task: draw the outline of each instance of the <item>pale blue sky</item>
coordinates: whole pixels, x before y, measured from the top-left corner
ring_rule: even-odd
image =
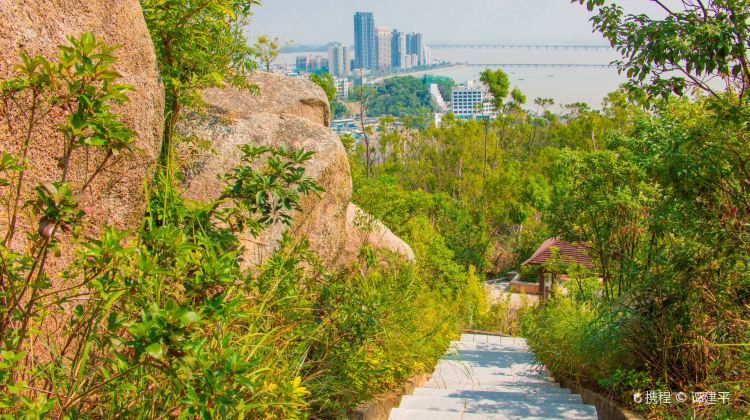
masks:
[[[322,44],[333,41],[351,43],[353,38],[352,16],[357,10],[374,12],[377,26],[386,26],[408,32],[424,32],[427,43],[447,42],[482,43],[520,42],[527,43],[564,43],[575,42],[595,44],[605,43],[600,35],[591,33],[590,15],[583,5],[571,4],[569,0],[263,0],[263,5],[257,8],[248,31],[250,35],[267,34],[300,44]],[[660,14],[660,9],[649,0],[614,0],[630,11],[639,13]],[[676,3],[672,0],[666,3]]]

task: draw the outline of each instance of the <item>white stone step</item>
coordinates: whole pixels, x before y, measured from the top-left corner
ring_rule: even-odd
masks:
[[[389,420],[462,420],[464,417],[463,413],[451,412],[437,412],[429,410],[419,410],[409,409],[395,408],[390,411]]]
[[[538,392],[540,388],[536,388],[536,390],[509,389],[501,391],[453,389],[417,388],[413,392],[413,396],[456,398],[469,399],[504,400],[522,400],[545,401],[551,401],[573,403],[582,403],[581,395],[571,394],[570,390],[562,388],[550,388],[544,392]]]
[[[510,351],[471,350],[463,350],[463,351],[452,353],[446,353],[441,360],[450,361],[454,361],[476,365],[500,367],[509,367],[515,365],[536,365],[536,361],[531,354],[526,352]]]
[[[547,379],[551,380],[551,378],[546,370],[542,370],[538,365],[526,364],[516,364],[506,367],[487,366],[487,365],[469,361],[462,361],[442,360],[435,367],[434,374],[448,374],[468,376],[513,375],[518,376],[532,377],[542,379]]]
[[[525,353],[533,357],[533,355],[528,347],[523,345],[515,344],[485,343],[455,341],[450,343],[449,347],[449,351],[454,352],[464,350],[474,350],[497,351],[513,351]]]
[[[394,420],[501,420],[514,419],[533,420],[560,419],[593,420],[597,419],[596,411],[593,407],[582,405],[582,407],[591,407],[591,409],[562,411],[546,413],[535,410],[505,410],[500,412],[490,413],[476,413],[442,412],[429,410],[398,408],[392,409],[389,419]]]
[[[466,343],[477,343],[500,344],[514,346],[524,346],[524,347],[528,345],[527,340],[524,338],[501,336],[486,335],[474,334],[462,334],[460,341]]]
[[[528,386],[539,386],[554,387],[559,385],[547,379],[538,379],[530,377],[512,376],[467,377],[448,375],[443,376],[439,375],[435,375],[423,386],[431,388],[457,388],[478,389],[495,386],[517,385]]]
[[[592,410],[595,416],[595,407],[576,403],[571,403],[555,401],[535,400],[524,401],[514,400],[470,399],[422,396],[404,396],[399,408],[452,412],[486,414],[505,412],[511,412],[524,413],[519,415],[529,416],[540,415],[558,415],[583,416],[590,415]]]
[[[392,410],[390,418],[396,420],[481,420],[508,419],[597,419],[595,407],[583,404],[580,396],[560,387],[549,375],[548,371],[536,362],[526,340],[521,338],[462,333],[461,340],[452,342],[446,354],[437,364],[430,380],[424,386],[414,390],[414,395],[403,397],[399,408]]]

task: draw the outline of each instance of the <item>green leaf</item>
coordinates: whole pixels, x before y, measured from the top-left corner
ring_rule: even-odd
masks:
[[[200,315],[195,312],[186,312],[181,315],[179,319],[181,326],[185,326],[200,321],[201,319]]]
[[[157,342],[158,343],[153,343],[146,347],[145,352],[156,359],[162,359],[165,354],[167,350],[167,346],[165,344]]]

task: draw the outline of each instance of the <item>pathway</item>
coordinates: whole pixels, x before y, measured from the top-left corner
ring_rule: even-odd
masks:
[[[545,369],[535,363],[533,354],[529,350],[525,339],[520,338],[467,334],[463,334],[460,341],[451,343],[449,350],[437,365],[431,379],[422,387],[416,389],[413,395],[403,396],[399,408],[394,408],[390,415],[390,420],[430,420],[529,419],[597,419],[595,406],[583,404],[580,396],[562,388],[549,377]]]

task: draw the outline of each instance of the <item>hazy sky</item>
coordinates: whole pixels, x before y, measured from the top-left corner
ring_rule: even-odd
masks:
[[[600,36],[591,32],[590,15],[584,6],[573,4],[568,0],[263,0],[263,5],[257,8],[248,31],[250,35],[267,34],[300,44],[321,44],[336,41],[352,44],[353,40],[353,14],[357,11],[369,11],[375,14],[376,25],[399,29],[405,32],[424,32],[427,43],[448,42],[475,42],[479,43],[504,42],[553,43],[580,42],[594,44],[606,43]],[[659,15],[660,9],[648,0],[615,0],[629,11]]]

